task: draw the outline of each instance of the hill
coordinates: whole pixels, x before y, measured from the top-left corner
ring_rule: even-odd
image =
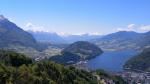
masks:
[[[144,52],[142,52],[136,56],[127,61],[124,66],[125,69],[138,70],[146,71],[150,71],[150,48],[147,48],[142,51]]]
[[[72,64],[82,60],[87,60],[95,57],[103,53],[103,52],[100,48],[93,44],[85,41],[79,41],[74,43],[72,44],[71,44],[67,47],[61,51],[61,55],[54,56],[49,59],[59,63],[66,64]]]
[[[102,50],[100,48],[93,44],[89,42],[85,41],[76,41],[78,42],[74,42],[74,43],[69,45],[69,46],[62,50],[62,54],[69,53],[80,56],[81,58],[86,59],[92,58],[101,54],[102,54]]]

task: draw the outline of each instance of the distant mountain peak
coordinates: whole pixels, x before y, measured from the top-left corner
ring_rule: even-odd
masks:
[[[0,20],[6,20],[6,18],[2,15],[0,15]]]
[[[134,31],[117,31],[119,32],[114,32],[117,33],[137,33]]]

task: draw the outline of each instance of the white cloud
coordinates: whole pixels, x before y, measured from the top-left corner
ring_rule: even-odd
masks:
[[[71,34],[64,32],[57,32],[58,35],[63,36],[67,36],[71,35]]]
[[[43,26],[37,26],[33,24],[30,22],[29,22],[25,25],[26,26],[22,28],[25,30],[29,30],[36,31],[46,31]]]
[[[126,27],[129,29],[131,29],[135,28],[136,25],[134,24],[130,24]]]
[[[140,29],[142,31],[150,31],[150,25],[143,25],[145,26],[141,26]]]
[[[134,24],[130,24],[125,27],[119,28],[117,28],[117,31],[136,31],[136,27],[138,27]]]
[[[150,25],[138,25],[134,24],[130,24],[125,27],[117,28],[117,31],[132,31],[141,32],[145,32],[150,31]]]
[[[102,33],[98,32],[91,32],[93,33],[89,33],[89,35],[102,35]]]
[[[33,27],[34,25],[32,23],[28,22],[25,26],[26,27]]]
[[[67,36],[65,37],[72,35],[80,35],[78,36],[83,35],[92,35],[90,36],[95,35],[103,35],[103,34],[98,32],[86,33],[79,33],[73,34],[65,32],[57,32],[58,35],[63,36]]]
[[[117,28],[117,31],[128,31],[124,28]]]

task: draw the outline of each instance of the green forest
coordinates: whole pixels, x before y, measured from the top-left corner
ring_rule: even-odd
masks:
[[[120,77],[110,76],[104,72],[103,71],[89,72],[88,72],[84,70],[77,69],[71,66],[66,67],[62,65],[50,61],[46,61],[36,62],[22,54],[10,51],[8,51],[0,50],[0,84],[67,84],[96,84],[100,83],[101,79],[107,79],[114,81],[114,82],[119,84],[123,84],[125,83]],[[98,80],[96,76],[101,76],[99,77],[102,78]],[[93,74],[97,73],[96,74],[96,75]]]

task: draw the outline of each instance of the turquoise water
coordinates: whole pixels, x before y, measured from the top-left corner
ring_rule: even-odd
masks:
[[[127,50],[123,51],[117,51],[105,52],[99,56],[95,57],[97,58],[92,59],[87,62],[87,67],[94,70],[99,69],[103,69],[107,71],[121,71],[123,70],[123,66],[126,61],[137,54],[137,51],[133,50]]]

